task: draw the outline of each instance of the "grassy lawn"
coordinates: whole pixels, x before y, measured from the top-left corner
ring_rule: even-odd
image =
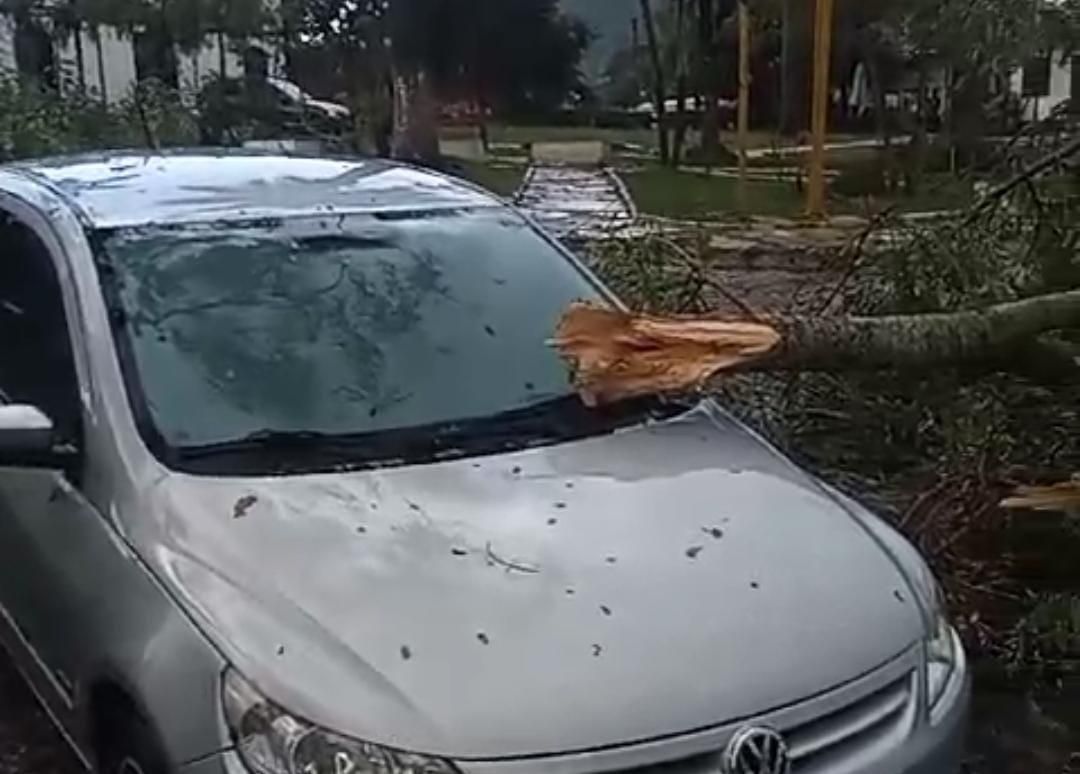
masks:
[[[521,126],[492,124],[488,129],[491,142],[523,144],[532,142],[598,140],[614,143],[622,143],[639,145],[649,149],[655,149],[657,144],[655,129],[638,128],[626,129],[601,128],[584,126],[580,127],[556,126]],[[756,130],[749,133],[749,148],[783,147],[793,144],[793,139],[779,137],[772,131]],[[720,136],[721,142],[734,151],[736,143],[735,132],[722,131]],[[693,146],[699,142],[698,133],[691,130],[688,134],[688,145]],[[850,135],[838,135],[829,136],[829,142],[838,142],[854,138]]]
[[[451,170],[452,174],[465,178],[503,197],[508,197],[514,194],[522,181],[526,167],[475,161],[455,160],[455,169]]]
[[[736,179],[651,166],[646,168],[626,172],[622,174],[640,211],[647,214],[686,220],[705,220],[722,218],[739,212]],[[927,178],[919,194],[912,196],[901,195],[852,198],[830,196],[829,210],[835,214],[871,214],[895,203],[900,212],[935,211],[963,207],[971,201],[971,185],[953,180],[947,176],[932,176]],[[790,181],[749,181],[747,188],[747,214],[793,217],[803,213],[805,198]]]
[[[713,219],[738,212],[737,181],[733,178],[709,176],[654,166],[624,173],[623,177],[640,211],[648,214],[679,219],[698,220]],[[748,211],[753,214],[795,216],[801,211],[802,200],[792,183],[750,181],[748,185]]]

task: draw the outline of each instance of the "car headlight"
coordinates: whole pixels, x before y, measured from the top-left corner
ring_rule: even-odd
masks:
[[[933,580],[932,591],[928,604],[931,628],[926,641],[927,679],[927,694],[928,708],[932,711],[944,692],[955,665],[956,658],[953,631],[944,610],[943,598],[939,586]]]
[[[407,753],[337,735],[291,715],[262,695],[234,669],[228,669],[224,677],[223,700],[225,718],[237,750],[245,765],[255,774],[456,774],[456,769],[447,761],[422,755]]]

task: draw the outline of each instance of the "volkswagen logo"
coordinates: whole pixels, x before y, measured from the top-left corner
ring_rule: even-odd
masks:
[[[722,774],[790,774],[791,766],[788,747],[782,736],[774,729],[764,726],[748,726],[738,729],[728,743],[722,757]]]

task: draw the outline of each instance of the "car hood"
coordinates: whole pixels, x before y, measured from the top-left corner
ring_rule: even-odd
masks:
[[[228,659],[269,696],[296,714],[343,733],[390,746],[461,759],[489,759],[592,749],[699,729],[785,705],[854,678],[885,662],[920,638],[920,612],[901,571],[863,526],[804,474],[739,425],[707,404],[677,419],[571,443],[505,455],[378,471],[257,479],[221,479],[169,473],[148,491],[150,518],[132,519],[128,529],[136,546]]]
[[[350,109],[342,104],[314,99],[310,99],[305,103],[322,111],[329,116],[333,118],[348,118],[351,114]]]

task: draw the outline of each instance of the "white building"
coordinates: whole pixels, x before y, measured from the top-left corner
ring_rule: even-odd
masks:
[[[81,32],[83,80],[90,92],[103,95],[109,104],[116,104],[127,96],[139,76],[134,40],[111,27],[99,27],[97,36],[87,29]],[[243,73],[242,57],[237,51],[247,45],[255,45],[268,55],[270,75],[283,75],[284,57],[280,47],[262,40],[241,43],[225,41],[225,52],[223,60],[220,49],[222,42],[217,35],[207,35],[201,48],[194,53],[175,52],[178,86],[185,97],[193,99],[205,81],[221,74],[221,65],[224,60],[226,78],[240,77]],[[19,67],[16,52],[16,26],[10,15],[0,14],[0,73],[18,73]],[[53,41],[53,59],[58,70],[73,80],[79,71],[78,49],[72,36],[62,42]]]
[[[1053,112],[1057,107],[1070,98],[1080,100],[1080,56],[1068,56],[1060,49],[1047,56],[1033,58],[1027,65],[1014,71],[1010,78],[1010,88],[1016,94],[1022,97],[1024,104],[1024,117],[1028,120],[1042,120]]]

